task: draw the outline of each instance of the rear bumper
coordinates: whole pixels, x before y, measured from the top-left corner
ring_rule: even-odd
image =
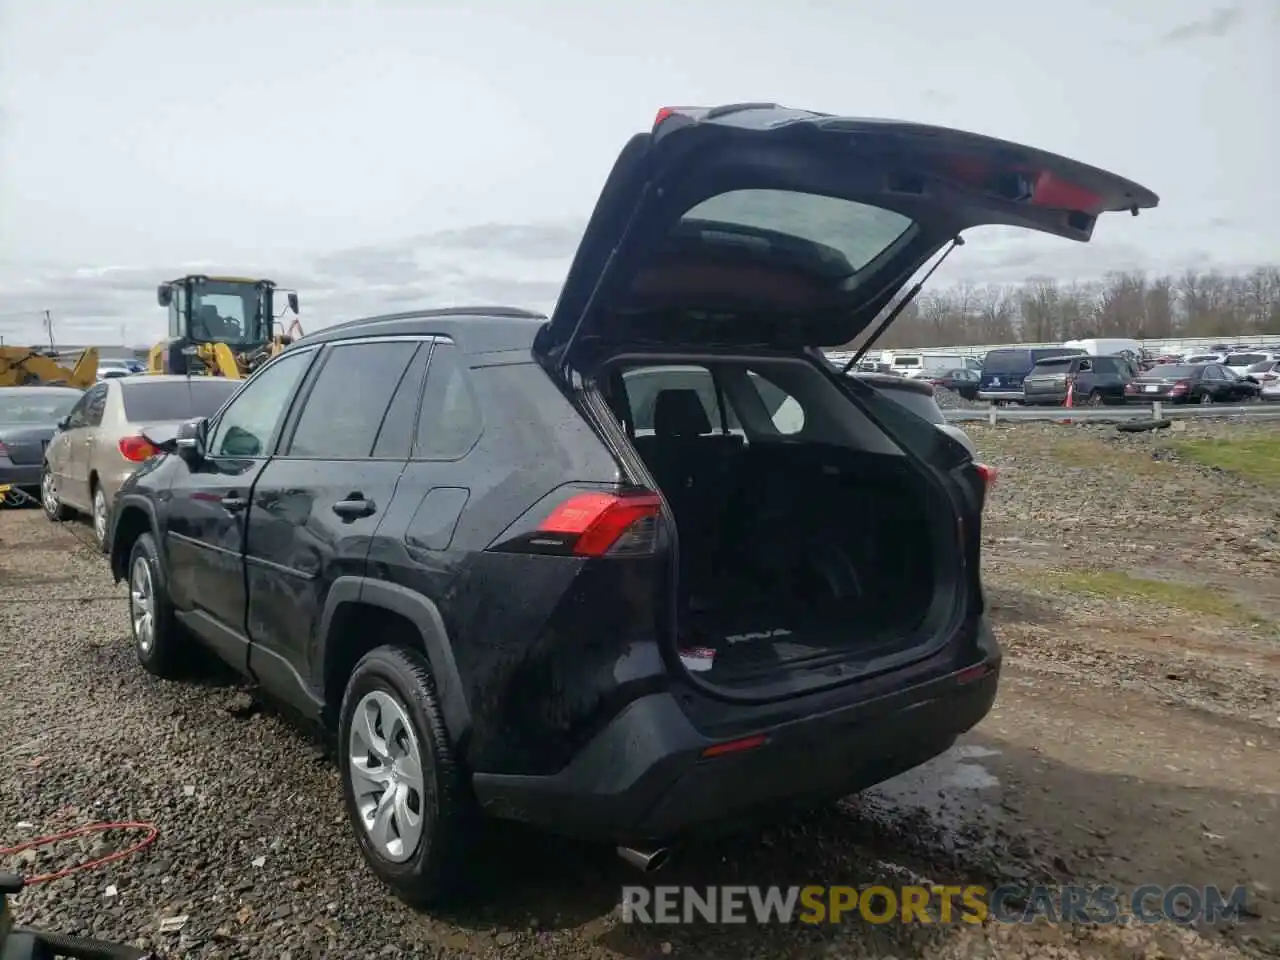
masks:
[[[42,465],[14,464],[6,458],[0,460],[0,485],[9,485],[23,488],[38,489],[41,481]]]
[[[996,402],[1000,401],[1013,402],[1023,402],[1024,396],[1023,391],[1001,391],[979,390],[977,396],[979,400]]]
[[[1189,397],[1185,394],[1174,395],[1162,394],[1126,394],[1124,398],[1126,403],[1135,404],[1150,404],[1155,402],[1170,403],[1186,403]]]
[[[1066,398],[1066,391],[1060,392],[1046,392],[1024,393],[1022,402],[1027,405],[1037,405],[1041,406],[1050,405],[1059,406],[1065,404]]]
[[[614,719],[560,772],[546,777],[476,773],[473,778],[475,794],[487,815],[534,824],[560,833],[617,842],[669,841],[687,833],[728,827],[775,807],[833,799],[863,790],[922,763],[949,748],[957,736],[977,724],[989,712],[997,691],[1001,660],[998,645],[984,621],[981,630],[981,655],[968,668],[865,700],[758,731],[768,739],[752,749],[705,758],[702,751],[722,741],[707,738],[693,726],[671,693],[656,693],[634,701]]]

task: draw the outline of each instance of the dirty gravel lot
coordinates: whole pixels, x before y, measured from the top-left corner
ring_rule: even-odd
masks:
[[[91,821],[136,819],[157,823],[160,839],[139,855],[29,890],[15,900],[19,921],[62,932],[100,935],[156,947],[168,956],[285,958],[430,956],[539,958],[756,957],[1229,957],[1280,952],[1280,638],[1280,493],[1275,485],[1199,464],[1177,444],[1206,437],[1262,437],[1280,425],[1193,424],[1185,433],[1120,437],[1111,427],[1024,423],[971,429],[982,456],[1002,471],[989,506],[984,539],[989,603],[1009,660],[993,714],[946,757],[864,796],[759,832],[688,849],[662,883],[904,883],[918,876],[957,883],[1048,882],[1248,885],[1252,917],[1226,928],[1196,932],[1176,927],[915,926],[637,928],[617,921],[619,887],[639,879],[608,851],[509,829],[495,831],[483,868],[491,879],[488,904],[427,917],[389,898],[363,869],[342,817],[337,776],[317,740],[223,678],[190,687],[153,680],[136,667],[127,641],[123,589],[112,586],[101,559],[79,545],[85,527],[50,525],[36,509],[0,512],[0,847]],[[106,836],[0,864],[31,875],[128,845]],[[161,919],[187,915],[180,933],[159,933]]]

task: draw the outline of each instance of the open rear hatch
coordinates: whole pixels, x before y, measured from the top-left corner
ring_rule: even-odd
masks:
[[[1082,242],[1090,240],[1099,214],[1156,207],[1158,196],[1126,178],[1047,152],[982,135],[917,123],[831,116],[764,103],[704,108],[663,108],[650,132],[636,135],[623,149],[604,187],[537,349],[568,366],[575,345],[587,349],[634,342],[825,347],[848,343],[861,333],[928,259],[964,230],[981,225],[1017,226]]]
[[[931,652],[981,607],[977,543],[985,476],[955,438],[885,398],[874,386],[839,376],[810,351],[850,342],[872,324],[923,265],[970,227],[1000,223],[1087,242],[1101,213],[1154,207],[1157,195],[1129,180],[1053,154],[979,135],[916,123],[836,117],[764,104],[661,110],[652,130],[629,141],[604,187],[553,314],[540,332],[534,350],[571,388],[574,371],[595,385],[583,394],[606,435],[635,481],[655,481],[675,520],[679,550],[675,625],[679,647],[710,647],[710,665],[689,656],[685,665],[716,686],[762,690],[795,664],[811,660],[832,677],[831,662],[849,654],[885,668]],[[664,380],[643,413],[623,382],[628,368],[683,361],[702,364],[706,388]],[[763,394],[752,399],[751,377],[770,384],[805,409],[795,432],[780,427]]]

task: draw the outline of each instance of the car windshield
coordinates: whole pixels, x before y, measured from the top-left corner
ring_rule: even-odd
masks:
[[[983,373],[1015,373],[1029,370],[1033,365],[1030,350],[1001,350],[989,352],[983,362]]]
[[[837,256],[828,258],[837,266],[842,257],[848,263],[848,272],[860,270],[882,253],[910,229],[915,223],[904,215],[878,207],[844,199],[786,190],[749,189],[726,192],[703,201],[686,212],[681,221],[700,221],[703,227],[715,224],[774,232],[824,247]]]
[[[80,398],[82,394],[78,391],[52,390],[46,393],[32,390],[7,390],[0,390],[0,424],[13,425],[52,425],[65,416]]]
[[[239,381],[213,377],[200,377],[187,380],[153,381],[148,378],[141,378],[121,384],[126,419],[133,423],[149,421],[178,421],[213,416],[239,386]]]
[[[1215,355],[1198,355],[1188,358],[1188,363],[1202,363],[1219,362],[1219,358]]]
[[[1252,373],[1264,373],[1269,372],[1277,365],[1277,361],[1271,360],[1264,360],[1264,361],[1256,363],[1247,368],[1247,372]]]
[[[1176,378],[1197,377],[1201,372],[1204,366],[1191,364],[1171,364],[1157,366],[1148,371],[1148,376],[1155,378]]]

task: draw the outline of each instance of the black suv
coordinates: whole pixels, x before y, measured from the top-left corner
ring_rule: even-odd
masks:
[[[120,490],[107,543],[115,578],[128,580],[136,652],[147,670],[169,676],[198,642],[282,700],[335,727],[348,813],[369,865],[404,898],[422,904],[450,892],[467,867],[469,833],[483,813],[620,844],[631,861],[655,866],[667,844],[696,829],[754,819],[776,804],[819,801],[859,790],[936,756],[990,710],[1001,656],[985,620],[979,551],[988,473],[954,437],[860,378],[843,376],[819,352],[863,332],[924,265],[971,225],[1019,225],[1084,242],[1101,212],[1155,206],[1157,197],[1136,184],[1060,157],[976,135],[908,123],[835,118],[765,104],[669,111],[627,145],[605,186],[552,316],[495,308],[425,311],[354,321],[302,338],[254,375],[214,418],[185,425]]]
[[[1131,361],[1121,356],[1105,356],[1063,355],[1041,359],[1023,381],[1024,405],[1060,405],[1065,403],[1070,388],[1073,405],[1100,406],[1106,404],[1123,404],[1125,400],[1125,387],[1134,380],[1135,372]]]

